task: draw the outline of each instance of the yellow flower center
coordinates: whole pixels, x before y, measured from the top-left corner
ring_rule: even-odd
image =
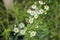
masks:
[[[32,20],[29,21],[32,22]]]
[[[18,32],[18,30],[15,30],[15,32]]]

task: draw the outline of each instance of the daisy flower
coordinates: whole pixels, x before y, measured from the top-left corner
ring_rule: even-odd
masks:
[[[16,34],[17,33],[19,32],[19,29],[15,27],[13,30]]]
[[[30,37],[33,37],[37,34],[35,33],[37,32],[33,31],[31,32],[30,33]]]
[[[29,9],[28,8],[27,13],[31,13],[31,9]]]
[[[20,33],[21,35],[25,35],[26,31],[27,30],[20,30]]]
[[[41,8],[38,12],[38,14],[43,14],[44,12],[43,8],[42,10]]]
[[[20,23],[19,26],[20,28],[24,28],[25,26],[25,24],[24,23]]]
[[[32,24],[33,22],[33,18],[29,18],[29,23]]]
[[[44,8],[45,10],[49,10],[49,6],[47,5],[45,5]]]
[[[37,13],[36,15],[35,13],[34,18],[37,19],[38,17]]]
[[[36,9],[36,5],[34,3],[31,7],[32,9]]]
[[[42,5],[45,3],[42,1],[38,1],[39,4]]]
[[[35,11],[32,10],[30,14],[32,17],[35,13]]]

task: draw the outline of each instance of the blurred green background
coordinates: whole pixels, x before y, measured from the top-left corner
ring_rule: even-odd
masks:
[[[23,22],[25,22],[25,19],[28,18],[28,17],[30,15],[26,14],[26,11],[30,5],[31,5],[36,1],[37,3],[38,0],[14,0],[14,8],[13,6],[12,10],[6,10],[6,7],[5,9],[4,4],[2,0],[0,0],[0,40],[14,40],[11,38],[15,38],[15,36],[11,36],[11,32],[13,28],[13,27],[16,23],[18,26],[18,23],[22,21]],[[32,38],[27,37],[27,39],[25,38],[24,40],[60,40],[60,0],[41,0],[47,3],[46,4],[50,7],[50,8],[47,14],[46,15],[42,14],[44,15],[40,15],[40,19],[36,20],[37,24],[41,25],[40,26],[37,31],[38,35],[37,33],[36,37]],[[37,22],[42,22],[40,24]],[[21,39],[17,39],[15,40],[19,40]],[[25,24],[27,24],[26,22]],[[28,26],[30,26],[29,24]]]

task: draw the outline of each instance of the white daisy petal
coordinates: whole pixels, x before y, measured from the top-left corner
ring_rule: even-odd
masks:
[[[28,8],[27,13],[31,13],[31,9],[29,9]]]
[[[25,24],[24,23],[20,23],[19,26],[20,28],[24,28],[25,26]]]
[[[33,22],[33,18],[29,18],[29,23],[32,24]]]
[[[25,35],[26,31],[27,30],[20,30],[20,33],[21,35]]]
[[[49,6],[45,5],[44,8],[45,10],[49,10]]]
[[[31,7],[32,9],[36,9],[36,5],[34,3]]]
[[[35,33],[37,32],[33,31],[31,32],[30,33],[30,37],[33,37],[37,34]]]
[[[35,11],[31,11],[30,15],[32,15],[32,17],[35,13]]]
[[[38,12],[38,14],[43,14],[44,12],[43,8],[42,10],[41,8]]]
[[[13,30],[16,34],[17,33],[19,32],[19,29],[15,27]]]

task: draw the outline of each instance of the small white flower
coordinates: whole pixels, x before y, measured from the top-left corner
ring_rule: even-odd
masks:
[[[27,13],[31,13],[31,9],[29,9],[28,8]]]
[[[34,3],[31,7],[32,9],[36,9],[36,5]]]
[[[33,18],[29,18],[29,23],[32,24],[33,22]]]
[[[45,3],[42,1],[38,1],[39,4],[42,5]]]
[[[20,30],[20,33],[21,35],[25,35],[26,31],[27,30]]]
[[[24,28],[25,27],[24,23],[20,23],[19,26],[20,28]]]
[[[32,15],[32,17],[35,13],[35,11],[31,11],[30,15]]]
[[[33,31],[31,32],[30,33],[30,37],[33,37],[37,34],[35,33],[37,32]]]
[[[13,30],[16,34],[17,33],[19,32],[19,29],[15,27]]]
[[[38,17],[37,13],[36,15],[35,13],[34,18],[37,19]]]
[[[44,12],[43,8],[42,10],[41,8],[38,12],[38,14],[43,14]]]
[[[45,10],[49,10],[49,6],[45,5],[44,8]]]

